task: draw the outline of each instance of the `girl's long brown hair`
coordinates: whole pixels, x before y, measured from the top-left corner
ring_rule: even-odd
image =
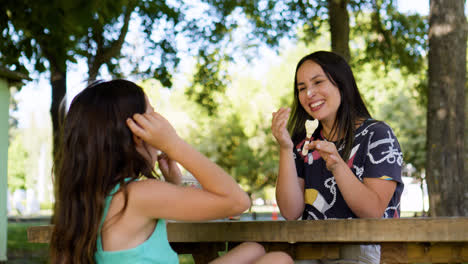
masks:
[[[127,206],[128,196],[125,178],[136,179],[142,175],[153,178],[154,174],[152,164],[143,157],[136,149],[131,132],[126,124],[126,119],[136,113],[144,113],[146,109],[145,95],[142,89],[134,83],[124,80],[112,80],[114,81],[96,83],[88,87],[74,98],[64,122],[57,160],[54,165],[55,179],[55,198],[54,215],[52,221],[55,226],[52,235],[50,247],[51,263],[94,263],[94,255],[97,248],[96,242],[100,223],[102,219],[106,197],[118,183],[122,186],[125,198],[125,204],[121,214]]]

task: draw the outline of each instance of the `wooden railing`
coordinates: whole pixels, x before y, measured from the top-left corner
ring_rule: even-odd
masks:
[[[167,227],[169,240],[174,250],[180,254],[192,254],[196,263],[206,263],[217,256],[218,251],[222,251],[244,241],[255,241],[264,245],[267,251],[280,250],[287,252],[295,259],[332,259],[340,257],[340,247],[347,244],[366,243],[380,243],[382,248],[381,263],[413,263],[417,262],[444,263],[455,263],[468,262],[468,218],[461,217],[451,218],[413,218],[391,219],[359,219],[337,220],[299,221],[260,221],[202,222],[169,222]],[[28,228],[28,241],[34,243],[48,243],[53,226],[35,226]]]

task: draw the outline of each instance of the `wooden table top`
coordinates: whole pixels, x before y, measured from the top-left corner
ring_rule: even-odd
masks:
[[[169,221],[167,226],[168,238],[170,242],[222,242],[226,241],[235,242],[247,241],[268,242],[287,242],[291,243],[302,242],[324,242],[328,243],[339,242],[347,243],[360,242],[441,242],[468,242],[468,217],[445,217],[443,218],[412,218],[390,219],[356,219],[334,220],[298,221],[225,221],[195,222],[173,222]],[[53,225],[35,226],[28,228],[28,241],[35,243],[49,243]]]

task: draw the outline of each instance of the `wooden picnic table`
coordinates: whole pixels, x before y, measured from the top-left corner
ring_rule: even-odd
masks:
[[[446,218],[412,218],[390,219],[358,219],[303,221],[230,221],[190,222],[167,222],[168,238],[174,250],[180,254],[192,254],[196,263],[206,263],[216,257],[217,253],[245,241],[255,241],[264,245],[267,251],[280,250],[287,252],[295,259],[332,259],[340,257],[340,247],[347,244],[366,243],[380,243],[382,248],[381,263],[413,263],[417,262],[444,263],[457,263],[468,262],[468,217],[448,217]],[[36,226],[28,228],[28,241],[34,243],[48,243],[53,226]]]

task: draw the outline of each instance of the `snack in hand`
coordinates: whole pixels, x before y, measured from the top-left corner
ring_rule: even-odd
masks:
[[[314,119],[316,120],[306,120],[305,125],[306,131],[306,135],[307,139],[304,144],[303,146],[310,143],[310,139],[313,133],[318,126],[319,124],[318,120]],[[308,149],[306,149],[303,147],[302,151],[302,155],[304,156],[307,155],[308,151]]]

